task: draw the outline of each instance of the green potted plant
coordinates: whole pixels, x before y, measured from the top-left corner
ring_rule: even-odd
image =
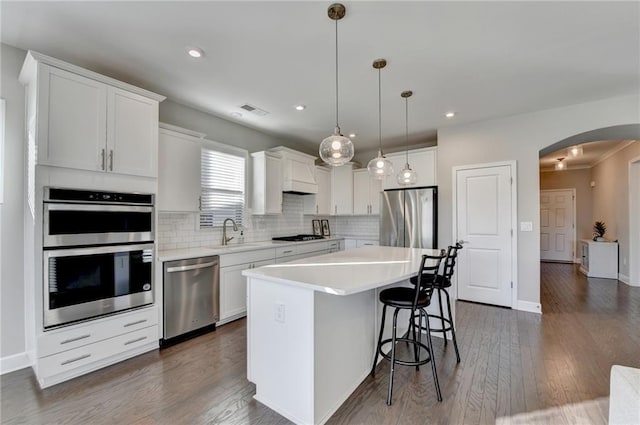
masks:
[[[604,235],[606,231],[606,226],[604,222],[602,221],[596,221],[593,228],[594,232],[593,233],[593,240],[596,241],[604,241]]]

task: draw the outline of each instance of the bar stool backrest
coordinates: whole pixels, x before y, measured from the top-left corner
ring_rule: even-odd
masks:
[[[423,255],[422,258],[420,268],[418,275],[418,283],[415,287],[415,294],[413,308],[415,311],[421,293],[425,295],[430,299],[432,295],[436,281],[438,272],[442,262],[446,258],[446,253],[444,249],[442,249],[439,255],[434,256],[432,255]]]
[[[443,272],[442,274],[443,278],[450,281],[454,273],[455,269],[456,261],[459,249],[462,249],[462,245],[458,243],[454,246],[448,246],[446,256],[444,263]]]

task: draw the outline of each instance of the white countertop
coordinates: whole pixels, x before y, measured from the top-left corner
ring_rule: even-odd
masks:
[[[242,271],[244,276],[302,287],[337,295],[348,295],[369,290],[407,279],[417,274],[423,254],[437,255],[439,250],[377,246],[366,247],[317,256],[281,264],[270,265]]]
[[[227,254],[273,248],[296,245],[295,246],[314,243],[334,241],[345,239],[342,237],[329,237],[324,239],[319,239],[308,241],[299,241],[295,242],[281,241],[267,241],[244,243],[232,243],[226,246],[217,245],[213,245],[209,247],[185,248],[184,249],[164,250],[158,251],[157,257],[159,261],[169,261],[185,259]]]

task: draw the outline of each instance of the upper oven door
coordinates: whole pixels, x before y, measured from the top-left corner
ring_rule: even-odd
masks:
[[[76,204],[50,203],[44,202],[43,244],[45,248],[55,247],[89,245],[154,241],[154,215],[152,206],[111,205],[97,204]]]

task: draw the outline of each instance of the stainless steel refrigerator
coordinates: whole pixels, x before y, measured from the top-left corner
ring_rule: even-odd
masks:
[[[380,244],[384,246],[390,246],[437,249],[437,186],[426,187],[406,189],[391,189],[381,192],[380,213]]]

